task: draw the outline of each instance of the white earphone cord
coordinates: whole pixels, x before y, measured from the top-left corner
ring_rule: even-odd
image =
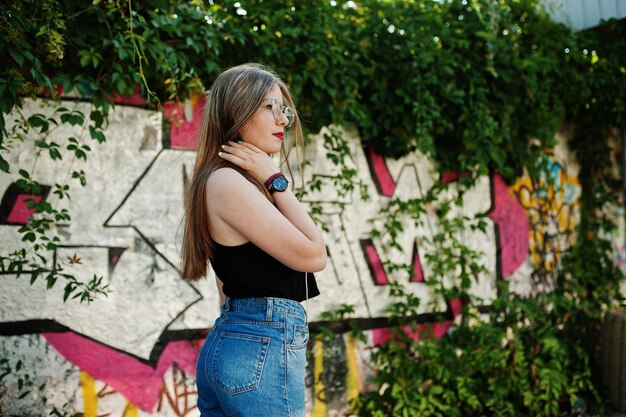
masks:
[[[304,305],[306,318],[307,324],[308,326],[308,272],[305,272],[305,298]]]

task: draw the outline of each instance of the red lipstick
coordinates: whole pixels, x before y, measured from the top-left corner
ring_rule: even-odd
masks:
[[[273,135],[281,140],[281,141],[284,140],[284,136],[283,132],[275,132],[277,133],[273,133]]]

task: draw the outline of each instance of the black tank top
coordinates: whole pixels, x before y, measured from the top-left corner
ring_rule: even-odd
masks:
[[[225,246],[215,243],[211,264],[217,276],[223,283],[223,290],[225,295],[234,298],[261,297],[275,297],[300,301],[306,300],[305,273],[296,271],[286,266],[259,248],[251,242],[236,246]],[[312,298],[320,294],[313,273],[308,273],[308,297]]]

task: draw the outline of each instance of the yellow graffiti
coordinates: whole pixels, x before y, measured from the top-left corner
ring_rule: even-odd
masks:
[[[314,368],[313,372],[314,376],[314,384],[313,407],[311,417],[325,417],[327,413],[327,409],[324,396],[325,387],[322,379],[323,369],[323,345],[321,337],[316,337],[314,344],[313,354],[314,360]]]
[[[83,417],[97,417],[97,395],[95,387],[95,379],[85,372],[81,370],[80,373],[80,382],[83,394],[84,410]]]
[[[203,96],[204,95],[192,92],[191,93],[190,97],[191,103],[191,107],[194,108],[195,108],[198,103],[199,100],[203,98]]]
[[[122,417],[137,417],[138,415],[138,407],[133,404],[129,402],[127,405],[125,409]]]
[[[362,380],[362,376],[360,371],[360,367],[358,366],[356,340],[352,334],[349,333],[344,335],[344,339],[346,348],[347,364],[347,368],[348,370],[346,378],[346,391],[348,402],[358,397],[360,390],[360,384]]]
[[[580,187],[578,178],[567,174],[565,169],[548,157],[546,161],[547,171],[537,179],[526,175],[515,182],[510,188],[510,192],[515,195],[527,213],[530,225],[529,248],[530,259],[533,266],[537,269],[549,272],[554,271],[558,268],[563,254],[573,245],[575,238],[574,232],[577,224],[577,210]]]

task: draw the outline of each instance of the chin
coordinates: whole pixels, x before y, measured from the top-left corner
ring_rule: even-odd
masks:
[[[279,145],[272,146],[268,146],[264,151],[269,154],[274,154],[279,152],[281,148],[281,144],[277,144]]]

